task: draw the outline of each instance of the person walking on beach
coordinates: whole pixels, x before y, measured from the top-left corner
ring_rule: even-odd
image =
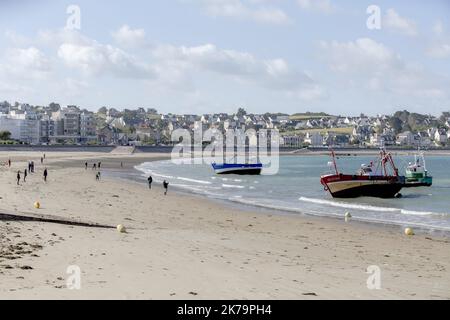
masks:
[[[21,175],[20,176],[20,171],[18,171],[17,176],[17,185],[20,185]]]
[[[92,170],[96,170],[97,168],[97,164],[95,163],[94,162]]]
[[[26,182],[27,174],[28,173],[26,168],[24,171],[24,177],[23,181]]]
[[[96,175],[96,180],[99,181],[101,180],[101,174],[99,171]]]
[[[43,174],[44,180],[44,182],[47,182],[47,178],[48,174],[47,168],[46,167]]]
[[[85,162],[85,170],[89,169],[88,168],[88,162]]]
[[[98,168],[100,171],[101,168],[101,164],[103,163],[99,162],[98,164]]]
[[[8,159],[8,166],[11,167],[11,159]]]
[[[34,161],[31,161],[31,173],[34,173],[35,171],[35,166]]]
[[[32,173],[31,172],[31,161],[29,161],[28,164],[28,172]]]
[[[165,190],[164,195],[167,195],[168,190],[169,182],[168,182],[165,180],[164,179],[163,186]]]
[[[152,176],[149,176],[148,181],[149,189],[152,189],[152,184],[153,180]]]
[[[41,164],[43,164],[44,160],[43,156],[42,158],[41,156]]]

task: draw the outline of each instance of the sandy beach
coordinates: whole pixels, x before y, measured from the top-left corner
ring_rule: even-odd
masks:
[[[133,170],[134,166],[143,162],[167,158],[167,154],[128,154],[48,152],[44,164],[40,164],[41,152],[9,152],[0,154],[0,215],[0,265],[0,299],[365,299],[450,299],[450,239],[432,234],[420,234],[408,238],[400,228],[375,226],[338,220],[297,215],[289,215],[249,208],[241,209],[195,196],[179,193],[171,189],[165,197],[161,186],[155,185],[151,191],[145,184],[106,177],[97,182],[91,164],[102,160],[102,170]],[[43,222],[12,220],[12,216],[42,216],[73,222],[111,226],[111,229]],[[79,290],[69,290],[66,285],[69,266],[77,266],[81,271],[81,286]],[[370,290],[367,285],[369,266],[379,266],[381,290]],[[26,183],[16,184],[16,171],[25,169],[29,160],[36,161],[36,173],[28,176]],[[127,228],[127,233],[120,233],[114,228],[121,223]],[[49,170],[48,183],[43,182],[42,174],[45,167]],[[41,203],[40,210],[32,206],[37,200]],[[12,161],[11,169],[5,165],[9,157]],[[88,171],[83,167],[86,160],[90,164]]]

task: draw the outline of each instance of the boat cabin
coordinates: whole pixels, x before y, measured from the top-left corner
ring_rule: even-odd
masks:
[[[374,175],[373,168],[373,166],[371,165],[366,165],[364,163],[361,167],[358,172],[358,175],[365,176],[369,176]]]

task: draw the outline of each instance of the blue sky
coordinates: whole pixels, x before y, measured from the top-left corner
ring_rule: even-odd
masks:
[[[287,112],[323,111],[335,114],[389,113],[406,108],[413,111],[436,114],[450,110],[450,28],[448,21],[450,3],[445,0],[425,1],[267,0],[229,0],[105,1],[61,1],[1,0],[0,5],[0,99],[41,105],[56,101],[62,104],[75,104],[94,110],[102,106],[119,108],[154,107],[161,112],[187,113],[232,112],[241,106],[252,112]],[[371,4],[381,9],[381,30],[368,30],[366,22],[369,17],[366,11]],[[66,24],[71,15],[65,12],[70,4],[80,7],[80,29],[68,30]]]

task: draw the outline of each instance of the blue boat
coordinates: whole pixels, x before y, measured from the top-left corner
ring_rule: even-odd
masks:
[[[225,163],[223,164],[219,164],[213,163],[212,166],[216,174],[225,174],[248,175],[260,175],[262,171],[263,167],[262,163],[248,164],[229,164]]]

